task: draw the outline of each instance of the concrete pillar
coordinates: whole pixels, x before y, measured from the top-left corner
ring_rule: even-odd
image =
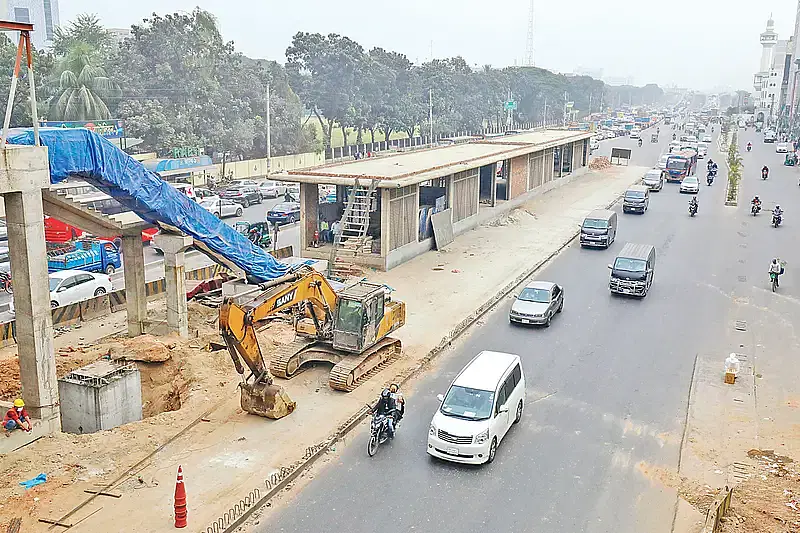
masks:
[[[58,387],[53,342],[53,329],[50,302],[41,190],[49,185],[49,175],[47,153],[43,148],[12,148],[2,150],[3,165],[0,169],[0,192],[4,197],[9,248],[13,250],[10,259],[15,291],[16,331],[22,393],[28,411],[32,417],[40,419],[54,431],[58,429],[59,415]]]
[[[125,281],[128,336],[134,337],[144,333],[147,316],[147,306],[145,282],[145,268],[141,235],[124,235],[122,239],[123,271]]]
[[[314,232],[318,229],[319,209],[319,186],[316,184],[300,183],[300,196],[299,200],[300,206],[300,229],[299,233],[300,245],[301,250],[309,248],[313,239]]]
[[[193,238],[183,235],[157,234],[154,239],[155,245],[164,252],[165,281],[167,297],[167,324],[169,329],[183,337],[188,337],[188,308],[186,298],[185,267],[185,250],[193,244]]]

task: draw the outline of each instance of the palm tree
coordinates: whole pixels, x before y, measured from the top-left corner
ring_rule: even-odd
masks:
[[[111,115],[103,98],[118,96],[120,91],[118,85],[107,76],[105,71],[98,63],[96,50],[89,44],[78,42],[73,45],[59,64],[59,75],[56,95],[50,108],[49,116],[50,120],[78,121],[109,119]]]

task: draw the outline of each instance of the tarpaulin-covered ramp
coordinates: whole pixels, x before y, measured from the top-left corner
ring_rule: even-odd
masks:
[[[143,165],[97,134],[86,129],[42,128],[40,132],[41,143],[48,147],[51,182],[57,183],[72,176],[81,178],[102,190],[147,221],[169,231],[179,230],[194,239],[195,245],[215,261],[227,267],[237,267],[247,273],[251,281],[262,282],[274,279],[287,273],[291,267],[278,261],[211,213],[148,170]],[[8,143],[34,145],[34,134],[31,129],[10,137]]]

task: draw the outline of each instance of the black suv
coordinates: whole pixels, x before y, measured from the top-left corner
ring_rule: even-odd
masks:
[[[258,188],[253,186],[234,186],[226,189],[221,192],[220,197],[225,199],[229,199],[241,204],[245,208],[249,207],[252,204],[260,204],[262,201],[262,197]]]

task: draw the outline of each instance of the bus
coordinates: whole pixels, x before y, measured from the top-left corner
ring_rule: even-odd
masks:
[[[667,182],[680,183],[686,177],[694,174],[697,161],[697,153],[693,151],[683,151],[676,154],[670,154],[667,160],[666,167],[667,173]]]

